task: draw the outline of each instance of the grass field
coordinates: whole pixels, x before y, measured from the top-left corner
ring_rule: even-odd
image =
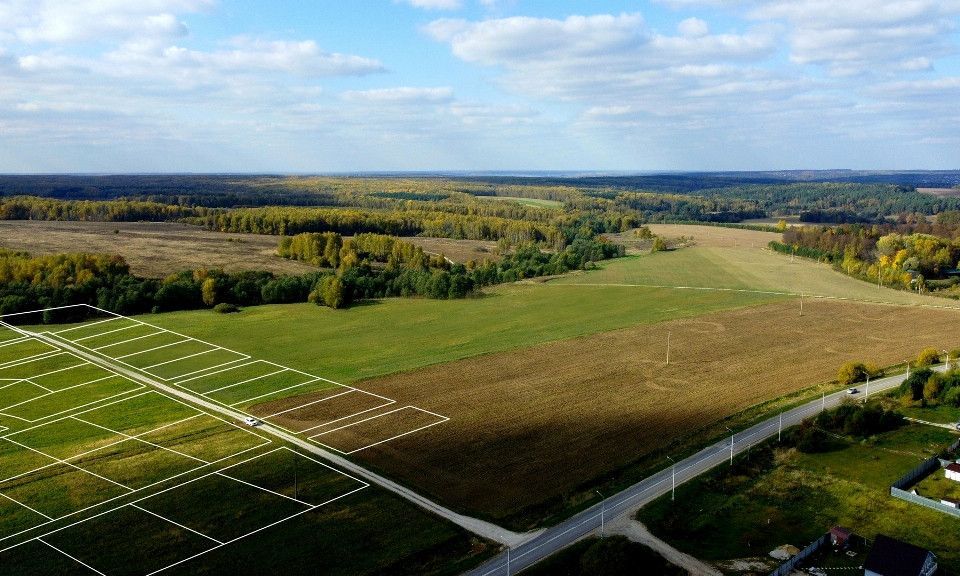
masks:
[[[675,503],[666,496],[640,511],[639,518],[659,536],[678,548],[705,560],[716,561],[763,556],[777,546],[787,543],[802,547],[837,523],[871,539],[881,533],[929,548],[937,554],[943,567],[952,573],[960,567],[960,537],[955,518],[890,497],[889,486],[892,481],[957,438],[950,431],[919,425],[911,425],[883,435],[875,441],[839,443],[833,450],[820,454],[802,454],[793,449],[776,450],[776,466],[756,474],[732,475],[724,467],[678,488]]]
[[[252,307],[232,315],[216,315],[204,310],[145,316],[142,320],[170,329],[189,327],[190,335],[244,352],[255,340],[257,347],[269,351],[272,360],[345,383],[488,353],[502,351],[638,325],[779,301],[780,297],[758,294],[716,293],[694,293],[669,290],[608,287],[546,287],[537,283],[499,286],[477,299],[442,301],[422,299],[392,299],[368,303],[345,310],[333,310],[308,304]]]
[[[209,268],[215,265],[229,271],[248,270],[267,270],[278,273],[299,274],[312,271],[313,267],[298,262],[286,260],[276,256],[278,237],[252,234],[233,234],[210,231],[194,226],[172,223],[129,223],[2,221],[0,225],[0,247],[26,251],[36,255],[76,252],[80,247],[87,252],[121,255],[130,265],[133,273],[144,276],[162,278],[175,271],[186,269]]]
[[[264,573],[315,574],[415,573],[454,574],[487,556],[489,546],[397,499],[240,424],[214,416],[35,338],[21,339],[0,326],[0,341],[8,344],[1,368],[0,390],[0,462],[0,562],[4,574],[75,574],[222,573],[226,565],[242,572],[255,567]],[[120,318],[52,328],[56,339],[94,345],[108,351],[124,338],[135,338],[149,354],[168,353],[143,362],[142,371],[157,370],[152,363],[182,371],[182,363],[207,358],[201,372],[208,375],[222,358],[171,345],[160,348],[134,333],[138,323]],[[340,541],[344,534],[375,538],[380,546],[371,552],[367,540]],[[287,373],[268,363],[251,361],[241,365]],[[339,552],[336,560],[315,556],[318,551]],[[106,381],[118,384],[111,390],[101,388]],[[296,542],[309,543],[309,548],[297,550]],[[24,346],[32,340],[45,346]]]
[[[559,284],[629,284],[772,291],[908,305],[923,304],[960,308],[956,301],[931,296],[880,288],[875,285],[852,278],[834,270],[828,265],[801,258],[794,259],[765,249],[770,240],[780,240],[779,234],[746,230],[704,226],[672,225],[650,225],[651,230],[668,238],[684,236],[693,238],[696,245],[678,250],[625,258],[603,263],[601,270],[563,277],[552,282]]]

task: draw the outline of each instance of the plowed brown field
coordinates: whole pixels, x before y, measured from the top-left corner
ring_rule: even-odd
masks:
[[[359,387],[450,416],[449,422],[359,453],[360,460],[446,503],[493,518],[503,518],[572,494],[580,484],[626,465],[670,442],[758,403],[832,379],[841,363],[854,358],[883,365],[901,362],[925,346],[952,347],[958,345],[957,312],[828,301],[807,302],[800,318],[797,301],[793,301],[626,329],[473,358],[364,382]],[[667,333],[672,335],[671,365],[664,366]]]

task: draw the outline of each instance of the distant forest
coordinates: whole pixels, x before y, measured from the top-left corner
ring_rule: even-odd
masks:
[[[960,172],[877,173],[835,171],[811,172],[662,174],[633,176],[539,177],[494,176],[484,177],[425,176],[323,177],[255,175],[0,176],[0,219],[104,222],[177,221],[215,231],[277,235],[279,255],[316,264],[318,272],[298,277],[276,277],[268,273],[226,274],[216,270],[173,271],[162,282],[132,277],[124,262],[101,255],[63,255],[60,259],[10,252],[0,253],[0,311],[85,302],[122,312],[302,301],[340,307],[361,299],[395,296],[462,298],[492,284],[592,267],[597,261],[623,256],[623,248],[605,241],[604,234],[623,232],[651,222],[701,222],[727,225],[755,219],[797,216],[804,222],[838,225],[789,234],[773,248],[829,260],[851,274],[906,287],[954,288],[959,245],[954,221],[960,213],[960,196],[922,194],[915,187],[948,187],[960,185]],[[499,260],[458,264],[430,256],[398,240],[399,235],[497,241]]]

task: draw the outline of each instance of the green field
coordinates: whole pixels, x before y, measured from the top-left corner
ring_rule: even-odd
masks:
[[[641,510],[638,516],[654,533],[681,550],[705,560],[714,561],[760,556],[785,542],[802,547],[836,524],[850,527],[857,533],[870,539],[881,533],[930,548],[939,556],[942,565],[952,572],[960,566],[960,537],[955,518],[890,497],[889,486],[896,479],[956,439],[950,431],[921,425],[910,425],[864,442],[838,441],[829,452],[817,454],[802,454],[793,449],[774,448],[773,463],[767,467],[758,463],[762,448],[754,448],[755,461],[751,464],[747,455],[739,457],[734,471],[724,466],[678,488],[675,503],[664,497]]]
[[[389,494],[337,471],[251,429],[210,414],[67,353],[30,359],[43,346],[26,339],[20,347],[12,344],[0,372],[6,380],[0,380],[0,564],[4,575],[59,574],[93,574],[84,564],[109,575],[144,574],[172,565],[168,573],[219,574],[225,570],[296,574],[455,574],[490,555],[491,546]],[[231,375],[206,384],[207,391],[219,387],[243,397],[312,379],[267,362],[252,362]],[[224,359],[210,353],[184,362],[176,359],[210,347],[191,343],[189,348],[149,352],[151,360],[176,370],[211,369]],[[78,343],[120,341],[118,336],[97,336],[114,326],[89,324],[62,334]],[[10,331],[0,330],[0,339],[10,341]],[[205,377],[197,377],[187,383],[201,386]],[[230,385],[248,379],[251,387]],[[142,350],[154,345],[141,339]]]
[[[946,299],[877,287],[835,271],[827,265],[800,259],[792,261],[786,255],[750,248],[716,248],[695,246],[674,251],[627,257],[602,264],[602,269],[569,276],[555,280],[559,284],[633,284],[663,286],[678,286],[767,291],[907,305],[924,304],[956,307],[957,303]]]
[[[444,301],[421,299],[392,299],[368,303],[346,310],[333,310],[305,304],[251,307],[237,314],[219,315],[206,311],[184,312],[145,316],[140,319],[173,330],[189,326],[189,334],[248,354],[258,349],[268,350],[273,361],[345,383],[477,355],[523,347],[642,324],[779,301],[780,297],[757,294],[727,293],[695,293],[675,290],[518,284],[494,288],[478,299]]]

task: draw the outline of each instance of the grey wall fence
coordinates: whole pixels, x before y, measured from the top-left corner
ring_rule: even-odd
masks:
[[[792,572],[797,565],[820,549],[821,547],[830,543],[830,534],[826,533],[813,542],[799,553],[785,562],[772,572],[771,571],[770,576],[786,576]]]
[[[960,518],[960,510],[944,504],[938,501],[908,492],[895,487],[891,487],[891,496],[944,513]]]
[[[942,461],[936,456],[925,461],[917,467],[899,479],[891,486],[890,491],[891,496],[941,512],[960,518],[960,509],[954,508],[935,500],[911,493],[907,490],[919,480],[942,468]],[[960,440],[956,440],[947,450],[954,453],[960,446]]]

